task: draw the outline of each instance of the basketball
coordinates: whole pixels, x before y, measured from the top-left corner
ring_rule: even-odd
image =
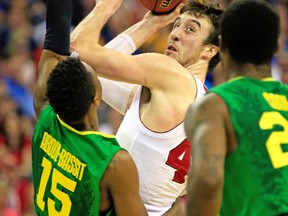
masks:
[[[182,0],[139,0],[140,2],[143,6],[154,14],[163,14],[172,12],[181,2],[185,2]]]

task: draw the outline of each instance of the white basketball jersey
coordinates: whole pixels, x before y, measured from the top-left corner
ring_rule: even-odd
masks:
[[[140,182],[140,193],[148,212],[149,216],[158,216],[162,215],[171,208],[172,205],[180,195],[185,194],[186,180],[190,162],[190,144],[186,139],[183,122],[171,130],[167,132],[160,133],[151,131],[143,125],[139,117],[139,106],[142,87],[140,87],[136,92],[130,107],[125,116],[116,135],[116,137],[121,146],[128,150],[135,162],[138,170]],[[197,94],[196,98],[204,94],[206,91],[201,81],[196,78],[195,77],[197,85]]]

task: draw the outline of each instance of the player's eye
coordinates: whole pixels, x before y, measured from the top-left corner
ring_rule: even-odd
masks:
[[[173,25],[173,29],[179,28],[180,26],[180,24],[176,23]]]
[[[190,27],[187,27],[186,30],[188,31],[195,32],[194,28]]]

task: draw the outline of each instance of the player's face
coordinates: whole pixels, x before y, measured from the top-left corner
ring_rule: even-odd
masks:
[[[177,60],[181,64],[185,67],[187,67],[194,64],[201,59],[204,47],[203,43],[208,36],[210,32],[212,27],[210,22],[207,18],[197,17],[186,12],[178,17],[175,22],[172,30],[169,36],[168,40],[168,44],[166,49],[165,54]]]

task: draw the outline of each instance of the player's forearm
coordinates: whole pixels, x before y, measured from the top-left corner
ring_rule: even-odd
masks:
[[[72,17],[73,5],[72,0],[63,0],[59,1],[55,0],[47,0],[47,8],[46,29],[46,33],[44,43],[44,48],[60,55],[69,55],[70,32],[70,28]]]
[[[111,17],[121,4],[121,0],[119,0],[117,4],[111,5],[106,2],[110,2],[108,1],[100,1],[93,9],[76,27],[71,34],[70,39],[71,47],[74,49],[83,49],[81,48],[89,49],[90,45],[93,44],[98,43],[102,29],[110,17]]]
[[[143,19],[126,30],[124,33],[130,36],[134,42],[137,48],[141,47],[149,38],[150,37],[162,27],[162,26],[157,23],[147,20]]]
[[[37,116],[38,116],[44,107],[48,104],[48,100],[46,96],[46,91],[47,81],[50,74],[57,63],[64,58],[69,55],[70,29],[71,21],[72,17],[73,5],[72,0],[47,0],[46,32],[43,49],[38,67],[38,77],[36,85],[34,91],[34,109]]]
[[[104,47],[112,49],[120,52],[126,54],[132,54],[137,48],[132,38],[128,35],[124,33],[121,33],[108,43],[104,46]]]
[[[188,184],[188,192],[186,206],[186,216],[216,216],[219,212],[221,204],[222,196],[222,181],[215,176],[209,176],[209,179],[202,176],[193,178]]]
[[[176,216],[174,215],[180,216],[184,216],[185,214],[185,208],[186,202],[185,204],[186,200],[185,202],[186,198],[186,195],[183,195],[185,196],[178,197],[175,202],[172,206],[163,216]]]

